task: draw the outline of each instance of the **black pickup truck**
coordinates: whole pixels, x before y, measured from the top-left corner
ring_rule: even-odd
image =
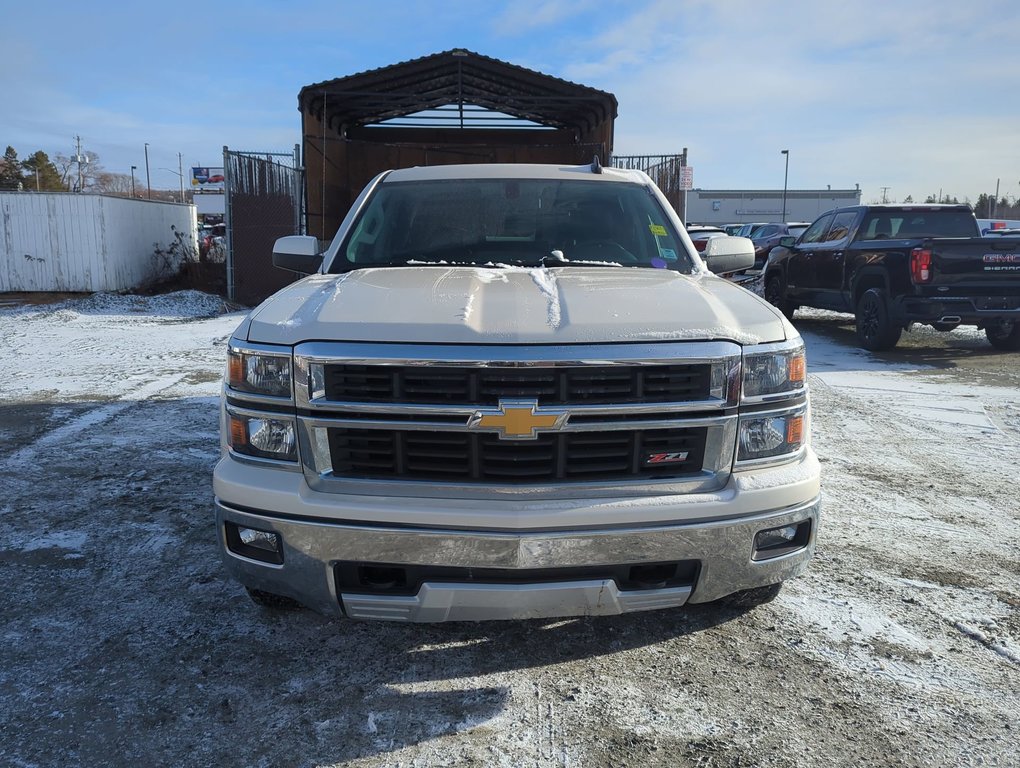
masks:
[[[858,339],[864,348],[877,351],[892,348],[911,323],[927,324],[946,332],[964,323],[983,328],[990,343],[999,350],[1020,351],[1020,238],[981,237],[974,214],[967,205],[873,205],[839,208],[821,215],[799,238],[787,237],[769,255],[764,274],[764,297],[790,317],[800,305],[855,313]]]

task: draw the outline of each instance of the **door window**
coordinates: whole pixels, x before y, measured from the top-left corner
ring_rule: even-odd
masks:
[[[816,243],[822,241],[824,235],[833,217],[831,213],[820,218],[807,229],[799,242],[801,244],[807,244]]]
[[[824,238],[825,242],[833,242],[845,239],[849,234],[851,228],[857,215],[856,211],[845,211],[835,215],[827,233]]]

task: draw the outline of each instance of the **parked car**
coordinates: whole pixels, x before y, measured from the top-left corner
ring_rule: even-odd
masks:
[[[703,252],[707,243],[710,238],[723,236],[729,236],[725,229],[719,227],[704,225],[688,225],[686,229],[695,247],[699,252]]]
[[[203,229],[201,238],[199,242],[200,256],[203,260],[220,261],[225,253],[226,245],[225,241],[226,229],[226,224],[220,223]]]
[[[714,275],[748,268],[754,260],[750,241],[710,236],[704,256],[696,254],[669,202],[647,175],[593,164],[579,168],[522,164],[425,166],[384,172],[373,180],[325,250],[314,236],[284,236],[273,247],[274,266],[313,275],[285,288],[252,311],[230,338],[222,407],[222,457],[213,474],[219,543],[228,569],[265,606],[302,604],[331,615],[403,621],[462,621],[612,614],[731,599],[744,606],[773,599],[782,581],[803,571],[812,555],[819,511],[819,463],[812,450],[803,340],[771,305]]]
[[[755,262],[754,269],[762,269],[766,262],[770,251],[779,244],[782,238],[788,236],[799,237],[809,226],[811,222],[791,222],[786,224],[780,223],[770,223],[761,225],[752,230],[749,236],[755,246]]]
[[[744,237],[751,237],[751,234],[758,228],[767,224],[767,222],[752,222],[743,224],[737,232],[733,233],[734,235]]]
[[[791,317],[799,305],[855,313],[858,341],[867,350],[891,349],[911,323],[927,324],[939,331],[949,331],[962,324],[982,328],[993,347],[1006,351],[1020,351],[1020,237],[981,236],[971,208],[965,205],[873,205],[841,208],[825,213],[797,239],[786,236],[765,265],[765,298]]]
[[[727,235],[733,236],[737,236],[739,232],[745,225],[740,223],[735,224],[731,224],[723,225],[722,230],[723,228]]]

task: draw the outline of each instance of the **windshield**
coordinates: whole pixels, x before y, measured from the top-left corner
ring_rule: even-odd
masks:
[[[332,273],[363,267],[429,264],[514,265],[532,266],[577,263],[669,268],[689,274],[695,270],[680,238],[654,196],[640,184],[544,179],[448,179],[380,184],[359,215],[329,268]]]

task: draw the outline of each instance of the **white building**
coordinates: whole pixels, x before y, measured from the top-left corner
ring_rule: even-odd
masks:
[[[813,221],[822,213],[837,207],[861,204],[861,191],[858,187],[853,189],[798,190],[787,190],[785,196],[785,218],[783,214],[783,190],[715,190],[695,189],[688,192],[686,201],[687,223],[719,225],[750,222]]]

